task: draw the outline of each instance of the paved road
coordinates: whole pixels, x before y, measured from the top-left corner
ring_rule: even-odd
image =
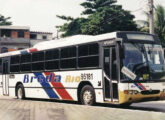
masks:
[[[99,105],[101,104],[94,106],[85,106],[73,103],[67,102],[57,102],[45,100],[36,100],[32,99],[22,100],[18,100],[14,98],[4,97],[0,97],[0,120],[164,120],[165,118],[165,102],[151,102],[138,104],[134,104],[130,107],[126,109],[121,108],[107,105]]]

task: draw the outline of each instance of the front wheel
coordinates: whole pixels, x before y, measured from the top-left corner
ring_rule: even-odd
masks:
[[[95,93],[93,87],[89,86],[91,85],[87,85],[83,87],[80,94],[80,99],[82,104],[87,105],[93,105],[95,102]]]
[[[24,99],[25,98],[25,94],[23,84],[22,86],[21,84],[17,86],[17,99]]]

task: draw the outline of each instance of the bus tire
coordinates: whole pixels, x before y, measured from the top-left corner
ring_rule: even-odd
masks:
[[[89,85],[85,85],[82,89],[80,95],[80,100],[83,105],[93,105],[95,102],[95,93],[93,87]]]
[[[24,99],[25,97],[25,93],[24,88],[22,84],[19,84],[17,87],[17,99]]]

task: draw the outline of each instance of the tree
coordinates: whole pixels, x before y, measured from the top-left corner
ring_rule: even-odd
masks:
[[[165,8],[163,6],[159,5],[156,7],[155,14],[155,31],[162,43],[165,43]]]
[[[115,2],[116,4],[116,0],[87,0],[87,1],[82,3],[81,6],[82,6],[86,9],[82,12],[83,15],[87,15],[87,18],[79,18],[73,19],[72,17],[60,16],[56,16],[64,20],[68,21],[68,23],[63,24],[65,25],[60,26],[60,31],[65,33],[61,35],[64,36],[62,37],[78,34],[82,34],[95,35],[109,32],[118,31],[135,31],[137,30],[137,26],[133,20],[134,18],[134,16],[129,13],[131,12],[122,9],[122,6],[114,4]]]
[[[8,20],[12,17],[5,17],[2,15],[0,15],[0,26],[5,25],[11,25],[13,23],[9,21]]]
[[[135,31],[137,30],[137,26],[133,20],[134,18],[133,14],[132,16],[128,11],[123,10],[121,6],[114,5],[116,6],[112,6],[111,8],[107,6],[100,8],[95,12],[93,14],[89,15],[88,19],[84,26],[82,28],[82,33],[85,34],[95,35],[109,32],[118,31]]]
[[[70,17],[62,16],[56,16],[64,20],[69,21],[69,23],[65,23],[64,25],[60,26],[56,26],[56,28],[59,28],[60,32],[65,32],[60,36],[63,37],[70,36],[79,34],[83,34],[82,33],[81,29],[84,24],[85,23],[87,19],[83,18],[78,18],[74,19]]]

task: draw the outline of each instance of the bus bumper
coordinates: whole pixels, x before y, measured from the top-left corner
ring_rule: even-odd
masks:
[[[125,93],[124,91],[119,91],[119,104],[130,103],[138,102],[149,101],[164,100],[165,100],[165,92],[160,92],[157,94],[145,94],[145,95],[140,92],[136,94]]]

